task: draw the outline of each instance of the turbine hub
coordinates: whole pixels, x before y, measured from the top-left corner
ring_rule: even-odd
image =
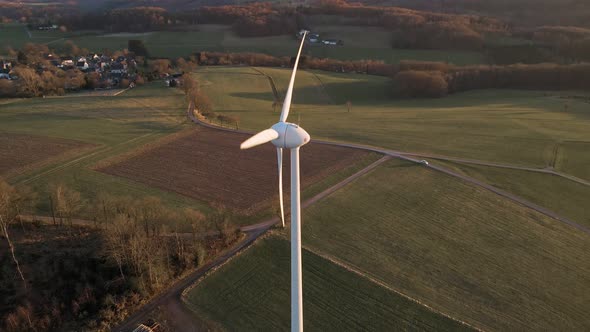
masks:
[[[279,148],[293,149],[294,148],[300,147],[306,144],[310,141],[310,135],[302,128],[295,124],[286,122],[280,122],[270,127],[273,129],[279,134],[278,138],[272,141],[273,145]]]

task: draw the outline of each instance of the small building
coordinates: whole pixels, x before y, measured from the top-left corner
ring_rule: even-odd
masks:
[[[10,61],[6,60],[0,60],[0,72],[9,72],[12,68],[12,64]]]
[[[340,46],[344,45],[343,41],[342,40],[330,39],[325,39],[327,40],[323,40],[322,42],[324,45],[337,46],[337,45]]]
[[[314,43],[318,43],[320,40],[320,35],[318,34],[309,34],[308,37],[307,36],[309,42]]]
[[[80,57],[77,62],[76,65],[77,68],[81,70],[87,70],[89,67],[88,63],[85,57]]]

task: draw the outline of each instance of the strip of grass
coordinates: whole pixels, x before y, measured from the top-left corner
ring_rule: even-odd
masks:
[[[537,213],[482,189],[419,166],[397,161],[392,161],[358,180],[351,185],[306,210],[303,217],[303,241],[311,250],[329,255],[443,312],[486,330],[587,330],[590,326],[587,314],[590,310],[590,236],[571,227]]]
[[[553,175],[501,168],[464,164],[449,162],[435,161],[437,163],[507,191],[513,193],[530,201],[586,226],[590,227],[590,208],[586,202],[590,202],[590,187],[576,183],[570,180]]]
[[[289,242],[276,235],[261,241],[202,281],[188,293],[185,299],[194,310],[228,330],[250,330],[264,331],[288,330],[290,323],[290,273]],[[360,330],[382,331],[387,330],[424,330],[439,331],[460,330],[467,329],[458,323],[436,313],[322,258],[304,249],[303,255],[304,313],[304,329],[315,331]]]

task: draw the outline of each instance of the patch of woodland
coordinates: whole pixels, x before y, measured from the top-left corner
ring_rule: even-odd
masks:
[[[239,233],[229,227],[231,214],[222,209],[206,218],[200,211],[188,209],[179,211],[166,208],[159,199],[152,197],[137,199],[100,194],[92,201],[83,201],[77,192],[63,185],[53,186],[49,200],[54,221],[49,223],[37,220],[25,221],[19,216],[21,212],[35,213],[35,207],[41,199],[31,191],[23,188],[17,189],[0,180],[0,329],[8,331],[73,330],[107,331],[116,323],[122,320],[138,306],[173,282],[206,262],[239,239]],[[73,218],[84,206],[94,211],[94,222],[84,223]],[[179,233],[173,230],[178,223],[190,225],[191,233]]]

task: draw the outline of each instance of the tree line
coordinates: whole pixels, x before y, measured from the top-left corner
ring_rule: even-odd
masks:
[[[520,89],[563,90],[590,89],[590,64],[585,63],[568,65],[550,64],[540,64],[526,65],[520,64],[504,66],[474,66],[458,67],[437,63],[407,63],[400,65],[400,71],[393,77],[394,95],[402,97],[442,97],[448,94],[479,89]]]
[[[199,114],[210,122],[219,124],[221,126],[227,126],[239,129],[240,118],[237,116],[222,114],[218,114],[212,111],[212,105],[209,98],[200,88],[198,80],[196,80],[194,76],[189,73],[185,73],[182,77],[183,84],[180,88],[184,91],[188,102],[191,108],[191,112],[195,112],[195,115]]]
[[[583,89],[590,87],[590,64],[584,63],[564,65],[550,63],[505,65],[456,66],[448,63],[438,62],[402,61],[398,64],[386,64],[380,61],[348,61],[302,57],[300,64],[301,69],[311,69],[335,72],[358,73],[391,77],[394,84],[394,96],[409,97],[440,97],[452,93],[477,89],[500,88],[529,89],[550,89],[554,90]],[[275,57],[263,54],[249,53],[234,53],[202,52],[196,57],[201,65],[239,65],[281,67],[291,67],[293,59],[289,57]]]
[[[456,15],[414,10],[396,7],[371,6],[358,3],[349,3],[343,0],[320,0],[317,5],[302,8],[300,12],[312,15],[329,15],[341,17],[343,24],[365,25],[382,27],[393,32],[392,46],[399,48],[454,49],[481,50],[484,45],[484,34],[507,34],[507,26],[499,20],[479,15]]]
[[[200,266],[212,256],[238,239],[238,233],[229,226],[233,215],[223,208],[207,216],[198,211],[188,208],[180,211],[166,207],[158,198],[150,197],[138,199],[99,194],[91,201],[83,200],[79,192],[62,184],[52,185],[46,199],[25,188],[15,188],[0,179],[0,249],[10,254],[0,256],[3,267],[0,271],[1,296],[0,329],[8,331],[61,330],[108,330],[111,325],[122,319],[136,306],[191,269]],[[35,207],[43,202],[49,206],[53,224],[22,222],[22,213],[35,213]],[[94,216],[92,225],[81,224],[73,219],[83,209],[88,210]],[[178,225],[183,225],[184,233],[177,232]],[[217,231],[217,235],[207,235],[213,230]]]

